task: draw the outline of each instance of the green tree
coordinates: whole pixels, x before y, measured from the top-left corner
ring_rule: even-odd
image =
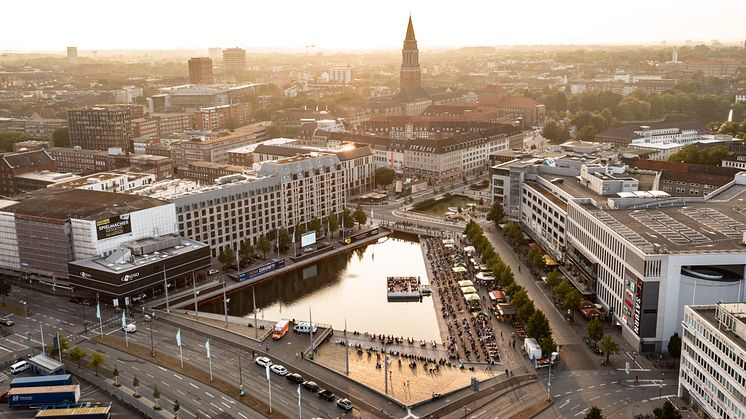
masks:
[[[608,366],[610,355],[618,353],[619,349],[619,345],[612,337],[607,335],[601,340],[599,345],[601,350],[605,353],[606,357],[606,363]]]
[[[539,341],[539,345],[542,350],[542,353],[546,356],[551,356],[552,352],[556,352],[557,347],[550,333],[550,334],[545,337]]]
[[[355,221],[352,216],[348,208],[343,209],[342,218],[343,222],[342,225],[345,229],[350,228],[353,226]]]
[[[271,244],[269,239],[266,235],[262,235],[258,240],[256,246],[256,247],[258,251],[262,252],[264,258],[266,259],[266,255],[271,249]]]
[[[488,221],[493,221],[496,227],[497,227],[504,217],[504,209],[501,203],[496,200],[492,205],[486,217]]]
[[[245,240],[241,242],[239,249],[239,255],[241,262],[246,263],[250,263],[254,258],[255,251],[254,247],[249,240]]]
[[[548,320],[544,314],[541,310],[535,310],[529,319],[526,325],[526,330],[529,335],[530,336],[536,339],[540,342],[545,337],[551,335],[551,329]]]
[[[331,214],[327,217],[327,221],[330,234],[331,235],[339,229],[339,219],[337,214]]]
[[[154,386],[152,395],[154,399],[155,403],[154,409],[156,410],[160,410],[161,408],[159,402],[160,397],[161,395],[160,391],[157,386]]]
[[[395,178],[395,171],[392,169],[383,167],[375,169],[375,179],[376,185],[385,186],[392,184]]]
[[[671,337],[667,346],[668,351],[671,356],[675,358],[679,358],[681,354],[681,347],[682,343],[679,335],[676,331]]]
[[[179,404],[178,399],[175,399],[173,405],[173,409],[175,417],[176,418],[178,418],[178,413],[180,409],[180,405]]]
[[[80,367],[80,361],[87,356],[87,352],[83,349],[78,346],[74,346],[68,353],[69,358],[73,361],[76,362],[77,366]]]
[[[2,302],[3,306],[6,306],[6,303],[5,298],[10,294],[12,287],[12,285],[4,278],[0,278],[0,297],[2,298]]]
[[[230,266],[235,263],[236,257],[235,253],[230,246],[227,246],[219,253],[218,258],[219,262],[223,265],[224,268]]]
[[[563,303],[562,308],[569,311],[572,320],[574,318],[574,314],[580,307],[581,297],[579,293],[575,288],[571,288],[571,290],[563,296]]]
[[[662,406],[658,407],[653,410],[653,415],[655,419],[681,419],[682,417],[681,413],[676,408],[668,399]]]
[[[588,334],[589,339],[595,344],[602,339],[604,333],[603,326],[602,322],[597,318],[592,318],[586,325],[586,330]]]
[[[595,406],[592,406],[585,416],[585,419],[604,419],[604,417],[601,409]]]
[[[358,205],[355,210],[353,214],[353,219],[354,217],[355,222],[357,222],[359,226],[361,226],[367,222],[367,215],[366,213],[360,205]]]
[[[115,366],[113,371],[112,374],[114,378],[115,382],[114,385],[117,387],[119,387],[118,379],[119,373],[118,368]]]
[[[527,323],[535,313],[536,311],[533,301],[528,300],[518,308],[517,306],[517,313],[519,318],[525,323]]]
[[[320,219],[319,218],[315,218],[311,220],[310,220],[307,225],[308,231],[316,231],[318,237],[322,227],[322,223]]]
[[[59,338],[55,337],[58,342],[56,348],[54,344],[50,346],[48,353],[49,357],[57,357],[60,350],[64,353],[69,349],[69,342],[67,338],[63,335],[59,334]]]
[[[139,384],[140,384],[139,379],[136,374],[133,377],[133,388],[134,392],[133,394],[135,398],[139,398],[140,396],[138,392]]]
[[[555,121],[551,120],[552,121],[547,122],[543,128],[541,133],[542,137],[543,137],[551,141],[565,141],[570,138],[570,134],[566,127],[562,126]]]
[[[572,289],[572,287],[567,279],[566,279],[562,281],[554,288],[554,292],[562,299],[564,299],[565,295],[569,293]]]
[[[10,152],[13,148],[13,144],[18,142],[30,140],[32,138],[22,132],[14,131],[7,131],[3,132],[0,132],[0,151],[5,151]]]
[[[98,352],[94,351],[91,355],[91,359],[89,362],[89,366],[95,369],[95,373],[98,377],[98,369],[103,366],[105,362],[105,358],[104,355]]]
[[[290,244],[292,239],[287,229],[283,228],[279,230],[279,239],[278,237],[280,249],[283,251],[287,249],[288,248]]]
[[[70,147],[69,132],[68,128],[59,128],[54,130],[52,136],[53,143],[55,147]]]
[[[561,275],[557,269],[554,269],[547,274],[547,279],[546,281],[548,286],[553,290],[562,280],[562,279]]]

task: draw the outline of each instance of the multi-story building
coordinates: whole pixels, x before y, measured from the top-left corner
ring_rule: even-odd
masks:
[[[73,46],[71,47],[67,47],[67,59],[69,64],[76,64],[78,60],[78,52],[77,47]]]
[[[143,97],[143,88],[134,86],[125,86],[119,89],[112,91],[113,96],[116,103],[133,103],[137,97]]]
[[[625,147],[636,141],[638,146],[661,144],[674,144],[683,145],[696,143],[702,139],[702,136],[706,135],[710,132],[704,125],[698,122],[662,122],[641,126],[637,125],[633,126],[617,127],[609,128],[596,135],[595,141],[606,143],[611,143],[617,147]]]
[[[307,154],[265,163],[256,174],[236,174],[217,179],[214,184],[198,185],[193,181],[175,180],[158,183],[130,192],[172,202],[177,207],[178,224],[184,236],[197,241],[202,240],[210,245],[213,257],[228,247],[237,250],[243,240],[255,244],[261,236],[275,233],[280,229],[294,226],[342,212],[346,201],[346,192],[342,165],[337,156],[332,154],[311,155]]]
[[[57,129],[66,127],[69,123],[63,119],[56,119],[42,118],[37,115],[30,118],[0,118],[0,131],[13,131],[22,132],[31,137],[37,139],[52,139],[53,132]]]
[[[156,113],[150,115],[146,118],[137,118],[132,120],[132,124],[133,138],[156,138],[176,133],[180,133],[192,129],[193,121],[193,115],[188,113]]]
[[[129,157],[118,150],[100,151],[83,149],[78,147],[69,148],[59,147],[51,147],[46,150],[56,163],[56,170],[61,173],[90,174],[99,172],[110,171],[124,168],[129,165]]]
[[[98,105],[94,107],[79,108],[68,110],[70,146],[79,146],[84,149],[95,150],[106,150],[110,148],[119,148],[126,151],[132,151],[132,122],[133,116],[132,107],[120,105]]]
[[[479,106],[485,108],[492,108],[497,111],[498,117],[513,120],[521,120],[524,128],[541,124],[545,120],[546,111],[545,106],[532,98],[517,96],[508,96],[507,91],[500,86],[490,85],[479,92],[478,99]]]
[[[247,102],[234,103],[234,104],[201,108],[194,114],[195,128],[199,130],[215,130],[227,128],[232,129],[246,125],[251,122],[252,118],[251,104]]]
[[[249,95],[255,92],[255,88],[260,84],[245,84],[228,86],[192,85],[186,85],[167,87],[159,89],[160,94],[149,98],[149,113],[168,112],[182,112],[193,113],[204,107],[222,106],[240,102],[247,102]]]
[[[0,156],[0,195],[13,195],[24,191],[18,183],[17,177],[22,174],[45,170],[54,172],[57,167],[55,161],[45,148],[40,150],[12,153],[5,153]]]
[[[685,70],[692,72],[703,72],[705,77],[718,77],[727,76],[732,77],[740,70],[746,67],[746,62],[741,60],[729,59],[724,59],[720,60],[685,61]]]
[[[204,183],[212,183],[219,178],[236,174],[242,174],[247,171],[247,167],[220,163],[216,163],[204,161],[198,161],[194,162],[190,162],[187,168],[181,169],[178,177]]]
[[[4,234],[0,235],[0,247],[8,251],[0,258],[2,268],[21,274],[30,274],[42,278],[68,279],[68,263],[77,260],[110,255],[115,252],[126,242],[156,235],[178,234],[174,205],[157,199],[126,194],[95,191],[82,189],[64,189],[44,188],[24,194],[19,202],[11,203],[0,210],[0,229]]]
[[[214,84],[215,82],[213,72],[213,63],[211,58],[207,57],[195,57],[188,60],[189,78],[190,84],[200,85],[203,84]]]
[[[672,334],[679,331],[683,304],[706,304],[727,300],[734,295],[743,295],[746,252],[743,247],[746,216],[736,203],[746,191],[746,175],[739,174],[728,184],[703,197],[674,197],[653,187],[660,178],[654,171],[627,170],[626,166],[608,163],[614,159],[607,156],[578,156],[564,159],[532,158],[503,164],[492,169],[494,199],[503,203],[509,218],[517,221],[553,256],[562,262],[560,267],[583,294],[593,295],[618,323],[624,340],[642,352],[658,351],[665,347]]]
[[[223,135],[215,135],[210,137],[198,136],[192,139],[175,142],[171,144],[171,156],[177,168],[183,168],[187,167],[189,162],[198,161],[207,161],[217,163],[228,163],[228,150],[265,140],[269,123],[263,122],[236,129],[233,133],[223,133]]]
[[[174,174],[173,160],[169,157],[156,155],[144,154],[130,156],[129,161],[130,165],[128,170],[135,172],[144,173],[155,175],[156,181],[159,181],[172,178]]]
[[[223,65],[226,72],[238,72],[246,70],[246,52],[244,49],[235,47],[237,48],[232,48],[224,49],[222,54],[223,58]]]
[[[132,127],[132,134],[133,138],[155,138],[159,137],[159,125],[157,119],[149,118],[138,118],[131,121]]]
[[[746,418],[746,329],[746,303],[738,302],[732,303],[724,302],[710,305],[687,305],[684,310],[681,356],[681,364],[679,373],[678,396],[687,401],[700,416],[711,418]]]
[[[344,67],[333,67],[329,69],[329,80],[332,81],[347,84],[351,83],[352,79],[352,71],[351,67],[348,66]]]

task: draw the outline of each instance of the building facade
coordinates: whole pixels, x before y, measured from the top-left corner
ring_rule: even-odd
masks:
[[[223,58],[223,65],[226,72],[235,72],[244,71],[246,68],[246,50],[239,48],[227,48],[229,49],[224,49],[222,54]]]
[[[206,161],[216,163],[228,163],[228,151],[232,149],[258,142],[266,139],[268,123],[264,122],[240,128],[231,133],[222,133],[222,135],[215,135],[210,137],[198,136],[188,140],[177,141],[171,144],[171,156],[177,168],[186,168],[190,162],[199,161]]]
[[[17,194],[23,192],[23,182],[19,183],[18,176],[20,175],[44,170],[53,172],[56,171],[56,163],[46,149],[14,153],[5,153],[0,158],[0,194],[5,196]]]
[[[211,58],[207,57],[195,57],[188,60],[189,82],[196,85],[205,84],[214,84],[215,82],[213,71],[213,63]]]
[[[105,150],[115,147],[127,151],[133,151],[132,137],[133,139],[132,126],[133,113],[131,107],[116,105],[72,109],[68,111],[70,145],[74,147],[78,146],[84,149],[95,150]]]
[[[681,354],[681,365],[679,373],[678,396],[689,402],[695,412],[703,417],[716,418],[746,418],[746,344],[746,303],[720,303],[712,305],[686,306],[684,312]]]

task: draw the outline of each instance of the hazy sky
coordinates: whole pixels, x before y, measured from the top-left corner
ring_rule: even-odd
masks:
[[[528,44],[617,44],[679,42],[684,40],[729,41],[746,39],[746,0],[683,1],[679,0],[630,0],[610,2],[593,0],[531,0],[516,2],[497,0],[398,0],[257,1],[253,0],[130,0],[117,2],[84,0],[3,0],[0,28],[0,50],[62,50],[69,45],[77,45],[81,50],[100,49],[156,49],[226,47],[230,46],[300,48],[312,43],[320,50],[359,48],[400,49],[408,14],[412,13],[420,48]]]

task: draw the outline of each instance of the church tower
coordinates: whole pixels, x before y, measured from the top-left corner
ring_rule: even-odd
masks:
[[[421,72],[419,64],[417,43],[414,32],[411,15],[410,15],[402,50],[402,60],[400,76],[400,89],[403,90],[411,88],[416,88],[421,86]]]

